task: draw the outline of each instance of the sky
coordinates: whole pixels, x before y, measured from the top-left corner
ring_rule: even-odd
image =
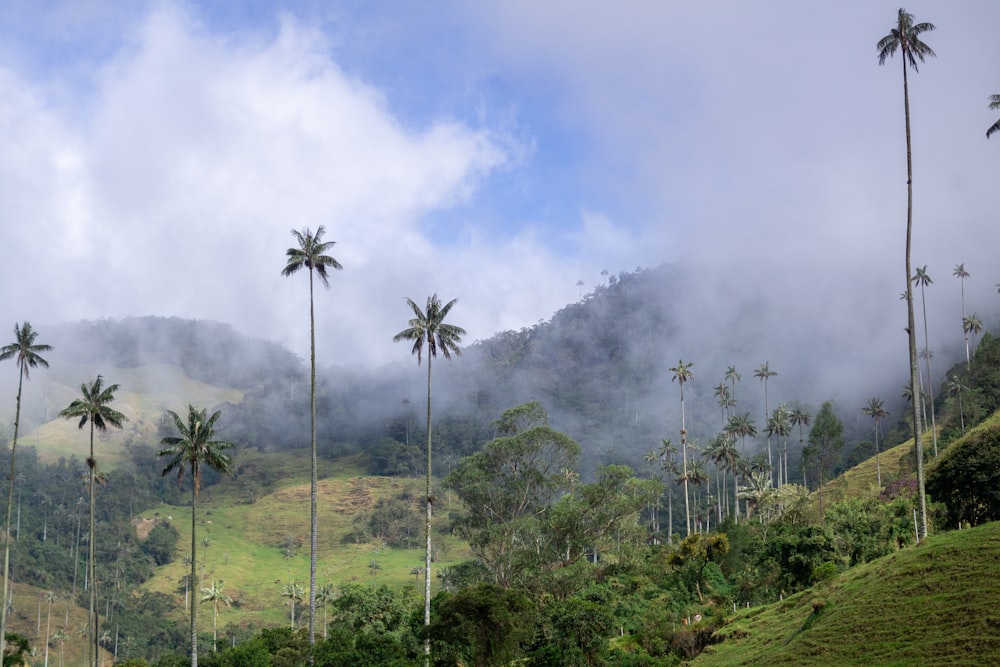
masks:
[[[696,293],[666,294],[694,331],[753,319],[779,349],[794,340],[845,373],[867,372],[888,354],[905,371],[903,244],[907,204],[901,61],[878,65],[875,44],[893,25],[899,5],[878,0],[823,4],[797,1],[643,2],[324,2],[317,0],[151,2],[7,0],[0,9],[0,302],[10,326],[147,315],[213,319],[308,355],[307,276],[281,277],[292,229],[324,227],[342,269],[315,296],[320,363],[374,366],[409,356],[409,348],[390,342],[411,316],[403,297],[458,299],[451,321],[467,329],[466,343],[535,324],[619,272],[679,261],[698,274]],[[924,38],[938,54],[910,76],[914,171],[914,266],[928,265],[932,337],[960,342],[960,283],[951,270],[964,262],[966,307],[992,326],[998,319],[1000,138],[984,136],[1000,112],[988,110],[988,95],[1000,92],[999,3],[971,0],[958,3],[910,2],[906,10],[938,27]],[[666,351],[666,357],[698,355],[686,349]]]

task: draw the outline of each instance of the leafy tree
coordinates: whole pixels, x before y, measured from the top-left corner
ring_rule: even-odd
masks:
[[[224,451],[233,447],[232,443],[215,439],[215,424],[222,412],[217,411],[207,417],[207,409],[198,410],[193,405],[189,405],[187,424],[174,411],[167,411],[180,435],[163,437],[160,444],[165,447],[158,452],[159,457],[168,457],[168,463],[161,474],[165,475],[177,469],[178,487],[182,482],[188,467],[192,481],[191,520],[191,575],[192,587],[197,580],[196,567],[197,542],[196,537],[196,511],[204,467],[220,472],[229,472],[233,460]],[[190,613],[191,667],[197,667],[197,596],[192,594],[190,598]]]
[[[1000,94],[994,94],[990,96],[989,108],[992,110],[1000,109]],[[988,139],[992,134],[1000,129],[1000,119],[999,119],[991,125],[987,130],[986,135]]]
[[[33,654],[29,640],[21,634],[12,632],[7,632],[4,638],[4,646],[2,664],[5,667],[23,666],[27,664],[26,661],[27,657]]]
[[[19,428],[23,380],[30,377],[30,369],[40,366],[47,368],[50,364],[39,354],[52,350],[51,346],[37,343],[37,334],[29,322],[25,322],[22,328],[18,323],[14,326],[15,341],[0,348],[0,361],[14,359],[18,367],[19,376],[10,464],[8,498],[5,526],[3,580],[3,602],[0,606],[0,654],[4,656],[7,631],[7,621],[10,578],[10,557],[11,527],[15,473],[15,459]]]
[[[104,386],[102,376],[98,375],[94,382],[89,385],[85,383],[81,384],[82,397],[72,401],[69,406],[60,412],[60,416],[69,419],[79,418],[78,428],[82,428],[90,421],[90,453],[88,458],[90,506],[88,560],[88,577],[90,596],[89,602],[88,647],[88,663],[98,667],[99,658],[98,639],[97,591],[98,585],[96,574],[96,544],[95,511],[96,505],[95,488],[98,481],[97,464],[94,452],[94,429],[105,432],[109,424],[120,429],[128,417],[109,406],[119,388],[117,384]]]
[[[680,391],[681,419],[681,447],[683,466],[682,470],[683,474],[682,478],[684,487],[686,526],[686,535],[690,535],[692,530],[689,498],[687,448],[686,440],[687,432],[685,424],[684,384],[692,379],[694,375],[691,371],[692,363],[685,364],[683,360],[679,360],[678,366],[668,369],[672,376],[672,381],[677,381]]]
[[[821,407],[810,432],[809,441],[817,468],[819,496],[819,516],[824,517],[824,498],[823,491],[824,479],[827,472],[831,471],[837,459],[844,444],[843,433],[843,425],[833,412],[832,404],[827,400]]]
[[[298,247],[289,248],[286,252],[287,262],[282,271],[282,276],[289,276],[304,268],[308,270],[309,280],[310,324],[310,372],[311,476],[310,500],[311,534],[309,605],[310,611],[308,638],[311,647],[315,642],[314,622],[315,610],[317,547],[318,522],[317,515],[317,447],[316,424],[316,360],[313,285],[313,272],[317,274],[325,287],[329,287],[328,269],[340,270],[342,267],[337,260],[326,254],[336,243],[332,241],[321,241],[325,230],[321,224],[314,235],[308,227],[300,231],[292,229],[292,234],[298,243]]]
[[[443,595],[436,606],[436,618],[429,631],[440,652],[461,664],[479,667],[499,667],[511,664],[523,656],[535,633],[537,611],[531,600],[523,592],[485,583],[470,589],[465,589],[452,595]]]
[[[212,602],[213,606],[213,652],[217,651],[217,630],[218,608],[220,603],[228,608],[232,603],[232,598],[224,592],[225,582],[213,580],[211,586],[207,588],[202,588],[201,593],[202,593],[201,602]]]
[[[667,555],[667,563],[674,569],[683,574],[693,588],[700,602],[704,602],[702,586],[705,581],[705,571],[710,563],[717,563],[728,553],[730,546],[727,536],[721,533],[703,534],[695,533],[681,541],[679,545]]]
[[[431,524],[434,500],[432,492],[432,360],[437,354],[439,348],[446,359],[450,359],[452,354],[460,355],[461,336],[466,334],[465,329],[444,321],[458,300],[454,299],[443,305],[436,293],[427,299],[426,307],[423,311],[411,298],[405,300],[415,316],[409,320],[409,327],[393,336],[393,342],[412,341],[413,345],[411,352],[417,356],[419,367],[425,345],[428,352],[427,381],[426,478],[426,509],[425,528],[426,538],[425,561],[425,602],[424,625],[430,626],[431,597],[430,593],[431,571]],[[430,656],[430,640],[425,643],[425,655]]]
[[[970,277],[970,273],[965,269],[964,263],[960,263],[953,269],[953,275],[960,279],[963,329],[965,341],[967,366],[971,363],[969,343],[968,331],[965,331],[965,324],[966,316],[964,294],[964,283],[967,278]]]
[[[877,479],[877,483],[880,489],[882,487],[880,463],[879,452],[879,427],[881,420],[889,416],[889,412],[884,407],[884,400],[877,398],[871,398],[866,406],[861,409],[862,413],[870,417],[874,420],[874,428],[876,457]]]
[[[938,456],[936,421],[933,388],[933,378],[931,370],[931,359],[933,355],[929,347],[926,308],[925,287],[933,282],[931,278],[927,273],[927,265],[917,268],[912,281],[921,287],[921,295],[923,315],[925,339],[924,355],[927,372],[928,385],[927,385],[931,418],[931,428],[934,456]]]
[[[966,437],[949,447],[928,472],[927,490],[934,499],[944,503],[949,525],[956,526],[966,522],[975,525],[1000,519],[1000,428],[991,425],[970,432]]]
[[[914,23],[913,15],[899,8],[895,26],[877,44],[879,64],[883,65],[889,57],[900,51],[903,69],[904,104],[907,166],[907,210],[905,267],[907,315],[907,326],[909,353],[911,391],[915,397],[910,408],[914,435],[920,509],[921,536],[927,537],[927,514],[923,462],[922,432],[918,401],[918,379],[919,375],[911,277],[912,205],[912,186],[913,180],[908,81],[908,68],[918,71],[918,60],[923,62],[927,56],[936,56],[933,50],[919,38],[923,33],[934,30],[935,26],[928,22]]]

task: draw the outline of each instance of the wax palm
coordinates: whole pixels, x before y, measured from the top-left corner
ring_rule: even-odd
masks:
[[[720,407],[721,419],[721,425],[724,428],[728,410],[734,403],[731,398],[731,393],[729,388],[724,382],[717,385],[714,389],[714,393]]]
[[[89,470],[89,498],[90,502],[88,560],[88,576],[90,595],[89,603],[88,652],[89,663],[97,667],[99,659],[97,642],[98,634],[96,561],[95,556],[96,532],[95,528],[96,486],[98,482],[94,449],[94,430],[107,431],[109,425],[120,429],[127,420],[125,415],[110,407],[120,386],[116,384],[104,386],[103,376],[99,375],[90,385],[85,383],[81,384],[82,397],[72,401],[69,406],[60,412],[60,416],[69,419],[79,419],[78,427],[82,429],[89,421],[90,425],[90,452],[87,462]]]
[[[195,592],[197,543],[196,538],[196,508],[200,491],[203,467],[207,466],[219,472],[230,471],[232,460],[224,451],[233,447],[231,443],[215,439],[215,424],[222,414],[218,411],[207,417],[207,409],[199,410],[189,404],[186,424],[174,411],[167,411],[179,435],[163,437],[160,444],[165,447],[158,452],[158,456],[169,458],[162,474],[166,475],[173,471],[177,471],[178,487],[182,482],[189,468],[192,481],[191,523],[191,585]],[[190,600],[191,667],[197,667],[197,596],[192,594]]]
[[[982,323],[977,314],[973,313],[967,317],[963,318],[963,329],[968,337],[969,334],[976,336],[982,331],[983,327]],[[975,338],[973,338],[973,347],[975,347]]]
[[[736,369],[735,365],[730,365],[725,372],[725,379],[730,382],[731,390],[731,395],[730,397],[733,401],[735,406],[735,383],[741,380],[742,376]]]
[[[336,599],[334,585],[329,583],[322,586],[318,587],[316,597],[317,605],[323,607],[323,638],[327,639],[327,612],[328,606]],[[415,568],[419,570],[421,568]]]
[[[968,388],[957,375],[953,375],[949,381],[945,384],[945,390],[948,395],[957,399],[960,413],[960,423],[963,435],[965,431],[964,416],[964,411],[962,399],[963,394]]]
[[[876,454],[877,479],[878,487],[882,489],[880,466],[879,427],[881,420],[889,416],[889,412],[884,407],[884,400],[877,398],[871,398],[866,406],[861,409],[862,413],[874,419],[874,430]]]
[[[1000,109],[1000,94],[994,94],[990,96],[989,108],[992,110]],[[999,119],[991,125],[987,130],[986,135],[988,139],[992,134],[1000,129],[1000,119]]]
[[[684,388],[684,384],[692,379],[693,375],[691,371],[692,363],[685,364],[683,360],[679,360],[678,365],[668,369],[672,376],[672,380],[678,383],[680,390],[681,422],[680,434],[681,438],[681,449],[683,465],[682,470],[684,486],[686,525],[686,536],[691,535],[691,526],[689,492],[689,482],[686,437]]]
[[[670,439],[661,439],[661,446],[658,451],[661,463],[661,470],[666,474],[665,486],[668,502],[668,525],[667,529],[668,541],[672,535],[672,495],[671,478],[678,473],[676,462],[674,458],[678,452],[677,448]]]
[[[409,321],[409,327],[393,336],[393,342],[413,341],[411,353],[417,356],[419,366],[422,360],[423,350],[426,345],[428,354],[427,377],[426,479],[426,507],[425,530],[426,536],[425,565],[424,626],[430,626],[431,521],[433,512],[432,477],[432,360],[439,350],[447,360],[453,354],[460,355],[461,336],[467,334],[463,328],[444,322],[458,300],[454,299],[443,305],[436,293],[427,299],[424,311],[411,299],[405,299],[414,316]],[[424,644],[425,657],[430,655],[429,635]]]
[[[227,607],[231,606],[232,598],[224,592],[225,581],[219,581],[217,582],[213,580],[211,586],[206,588],[202,588],[202,593],[201,602],[212,602],[213,606],[213,652],[217,651],[217,627],[218,609],[220,603]]]
[[[772,411],[768,419],[766,429],[769,436],[775,436],[778,440],[777,444],[778,474],[778,484],[779,488],[783,483],[788,483],[787,460],[787,438],[793,429],[790,420],[790,412],[784,403],[782,403]],[[782,457],[782,442],[784,442],[784,461]],[[782,480],[782,471],[784,474],[784,480]]]
[[[37,333],[28,321],[22,326],[16,323],[14,328],[15,338],[14,342],[0,348],[0,361],[14,359],[18,367],[19,376],[13,436],[11,451],[9,480],[15,480],[15,458],[19,429],[19,421],[23,383],[24,379],[30,379],[30,369],[40,366],[47,368],[50,364],[39,354],[52,350],[51,346],[36,343]],[[5,528],[5,543],[3,574],[3,601],[7,601],[9,596],[10,550],[14,483],[11,482],[9,489]],[[0,607],[0,655],[5,655],[8,605],[3,603]]]
[[[966,317],[964,294],[964,283],[966,278],[970,277],[970,273],[964,268],[964,263],[960,263],[953,269],[953,275],[959,278],[961,282],[961,300],[962,310],[963,330],[965,338],[966,355],[967,359],[967,366],[970,362],[970,356],[968,332],[964,330],[964,324]]]
[[[803,427],[810,425],[811,418],[809,414],[800,407],[792,408],[789,418],[790,424],[798,427],[800,438],[800,450],[804,449],[804,444]],[[805,465],[802,466],[803,474],[803,486],[807,486],[805,476]]]
[[[925,287],[933,283],[926,266],[916,268],[913,282],[920,286],[921,294],[925,341],[924,355],[928,382],[927,388],[930,408],[933,449],[935,458],[938,454],[936,423],[936,413],[934,404],[933,385],[933,378],[931,368],[932,353],[929,347]]]
[[[876,44],[880,66],[898,50],[902,55],[907,172],[907,213],[905,263],[908,342],[911,390],[916,398],[919,372],[917,354],[916,333],[912,293],[910,282],[911,274],[912,216],[912,184],[913,180],[908,83],[908,68],[918,72],[918,61],[923,62],[926,57],[936,55],[932,49],[920,39],[922,34],[936,29],[932,23],[915,23],[912,15],[900,7],[895,26]],[[918,492],[921,515],[920,522],[922,538],[927,536],[927,515],[921,427],[918,400],[913,400],[911,407],[911,417],[913,426],[918,485]]]
[[[45,636],[49,638],[51,630],[51,612],[52,604],[59,598],[54,592],[50,591],[44,595],[44,600],[47,604],[46,632]],[[48,655],[49,643],[46,642],[44,654],[44,665],[48,666]]]
[[[772,377],[776,376],[777,372],[769,370],[769,362],[765,362],[755,371],[754,376],[760,380],[764,388],[764,417],[765,421],[769,418],[768,391],[768,380]],[[773,470],[773,465],[771,445],[771,433],[767,432],[767,458],[769,467]]]
[[[329,269],[343,269],[337,260],[326,254],[336,243],[332,241],[321,241],[326,229],[321,225],[316,230],[314,235],[308,227],[300,231],[292,229],[292,234],[298,243],[298,247],[289,248],[286,252],[287,262],[282,271],[283,276],[290,276],[302,269],[307,269],[309,277],[310,353],[310,382],[311,466],[310,507],[311,526],[310,533],[310,575],[309,598],[310,614],[308,636],[310,647],[315,643],[314,623],[315,609],[318,520],[317,511],[318,482],[317,465],[316,402],[316,359],[313,273],[317,275],[325,287],[329,288]]]
[[[290,607],[291,619],[291,629],[294,631],[296,627],[296,606],[303,601],[303,596],[305,592],[302,586],[293,580],[282,588],[282,596],[288,599],[288,603]]]

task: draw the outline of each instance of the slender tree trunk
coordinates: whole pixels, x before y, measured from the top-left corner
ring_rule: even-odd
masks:
[[[24,372],[23,362],[20,366],[13,439],[11,449],[10,470],[8,478],[9,486],[9,493],[5,529],[5,542],[3,577],[3,595],[0,613],[0,656],[6,655],[6,638],[9,597],[11,593],[10,576],[10,562],[11,520],[13,501],[13,493],[15,473],[15,457],[19,426],[19,418]]]
[[[768,474],[769,481],[771,486],[774,486],[774,478],[771,443],[771,435],[770,431],[767,431],[767,450],[769,467]],[[768,424],[769,413],[768,396],[767,379],[765,375],[763,385],[764,383],[765,399],[765,406],[764,425]]]
[[[931,368],[931,351],[929,347],[929,335],[927,321],[926,308],[925,289],[921,284],[922,305],[925,339],[926,362],[928,382],[928,396],[930,407],[932,434],[932,438],[934,457],[938,456],[935,410],[933,388],[933,380]]]
[[[681,427],[680,431],[681,437],[681,446],[683,458],[683,481],[685,501],[686,531],[686,536],[690,536],[692,530],[691,523],[689,498],[688,473],[686,443],[685,412],[683,385],[683,380],[681,380],[680,394],[681,396]]]
[[[877,477],[878,488],[882,489],[880,466],[879,430],[879,420],[875,419],[875,437],[876,455]]]
[[[88,649],[89,663],[95,667],[99,667],[98,645],[97,592],[98,584],[96,574],[96,460],[94,452],[94,424],[93,415],[90,417],[90,457],[88,461],[90,486],[89,490],[90,500],[89,524],[90,542],[88,549],[89,605],[89,622]]]
[[[313,664],[313,649],[315,642],[315,608],[316,586],[318,521],[317,510],[318,481],[317,468],[316,402],[316,369],[315,330],[313,296],[313,273],[311,265],[309,274],[310,296],[311,381],[311,491],[310,496],[311,518],[311,535],[309,606],[308,639],[310,647],[309,663]]]
[[[913,297],[911,285],[912,206],[913,202],[912,175],[912,155],[906,55],[904,51],[902,60],[903,68],[907,174],[907,223],[905,261],[906,279],[906,296],[908,323],[907,327],[908,337],[911,393],[912,397],[911,411],[914,439],[920,513],[920,532],[922,539],[928,536],[926,499],[923,458],[922,427],[920,415],[920,405],[921,401]]]
[[[51,610],[51,600],[48,600],[48,608],[45,641],[44,663],[45,667],[48,667],[49,643],[50,632]]]
[[[197,604],[198,606],[196,559],[197,544],[196,539],[196,513],[198,480],[194,479],[195,474],[192,470],[192,482],[193,486],[192,495],[191,542],[191,569],[189,586],[191,590],[190,599],[190,627],[191,649],[191,667],[197,667],[198,662],[197,641]]]
[[[425,526],[426,538],[425,561],[424,622],[425,628],[430,626],[431,574],[432,544],[431,527],[433,512],[432,477],[432,361],[433,355],[428,348],[427,394],[427,440],[426,463],[426,513]],[[430,665],[430,639],[427,635],[424,643],[425,665]]]

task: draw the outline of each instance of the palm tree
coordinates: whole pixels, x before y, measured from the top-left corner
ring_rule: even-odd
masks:
[[[668,543],[672,535],[672,501],[673,493],[670,484],[672,475],[676,475],[678,471],[674,457],[677,453],[677,449],[670,439],[661,439],[661,446],[658,451],[661,463],[661,469],[666,475],[665,489],[667,494],[668,506],[668,525],[667,529]]]
[[[393,342],[414,341],[411,353],[417,355],[418,367],[421,363],[423,350],[426,344],[428,352],[427,382],[426,479],[426,512],[425,527],[426,539],[425,562],[424,621],[426,627],[430,625],[431,524],[433,512],[432,477],[432,360],[437,354],[439,347],[445,359],[450,359],[452,354],[460,355],[461,336],[467,334],[464,329],[444,321],[456,303],[456,298],[443,305],[436,293],[427,298],[426,307],[424,311],[410,298],[405,299],[414,316],[409,321],[409,327],[393,336]],[[429,635],[424,644],[425,659],[429,662],[430,650]]]
[[[790,420],[790,412],[785,404],[782,403],[777,406],[768,419],[766,429],[769,436],[773,435],[780,439],[777,444],[778,474],[778,484],[779,488],[783,483],[788,483],[787,458],[787,437],[791,434],[792,426]],[[782,440],[784,443],[784,461],[782,458]],[[784,480],[782,480],[782,471],[784,471]]]
[[[725,372],[725,379],[731,383],[731,393],[730,397],[735,407],[735,383],[741,380],[742,376],[736,369],[735,365],[730,365]]]
[[[220,472],[229,472],[233,460],[224,451],[233,447],[232,443],[215,439],[215,423],[222,414],[217,410],[208,418],[206,409],[199,410],[189,404],[188,419],[186,425],[174,411],[166,411],[180,436],[168,436],[161,439],[162,448],[158,453],[159,457],[170,457],[162,474],[165,475],[176,469],[179,487],[182,483],[188,466],[192,480],[191,522],[191,567],[190,580],[193,590],[197,581],[196,568],[196,516],[197,502],[200,492],[203,465]],[[191,594],[190,602],[191,667],[197,667],[197,610],[198,596]]]
[[[731,397],[731,393],[729,388],[724,382],[717,385],[714,389],[714,394],[718,401],[718,405],[720,406],[721,420],[721,425],[724,429],[729,408],[733,407],[734,403]]]
[[[323,638],[327,639],[327,609],[330,603],[334,601],[335,597],[335,592],[333,584],[328,583],[318,588],[316,598],[317,604],[323,607]],[[419,570],[421,568],[415,568]]]
[[[945,387],[946,393],[950,396],[957,398],[960,412],[960,422],[962,433],[965,434],[964,411],[962,397],[967,388],[962,381],[957,375],[953,375],[951,379],[946,383]]]
[[[110,407],[120,386],[114,383],[105,387],[103,377],[99,375],[89,386],[85,383],[81,384],[82,397],[74,400],[58,414],[65,419],[79,419],[78,428],[82,429],[89,420],[90,426],[90,452],[87,462],[89,473],[89,497],[90,503],[88,557],[88,584],[90,590],[88,636],[88,663],[98,667],[98,640],[97,589],[96,568],[95,491],[98,481],[97,464],[94,452],[94,430],[107,431],[109,425],[120,429],[128,419],[124,414]]]
[[[677,381],[680,389],[681,423],[680,433],[681,437],[681,449],[683,465],[682,471],[683,475],[685,503],[686,527],[686,536],[691,535],[691,526],[689,492],[688,480],[689,482],[687,455],[685,416],[684,384],[694,377],[691,371],[692,363],[684,364],[681,358],[676,367],[668,368],[669,372],[673,374],[672,381]]]
[[[959,278],[961,282],[961,297],[962,311],[963,329],[965,336],[965,341],[967,361],[967,366],[970,362],[969,339],[968,332],[964,330],[964,324],[966,317],[964,298],[964,282],[966,278],[970,277],[970,273],[964,268],[964,263],[960,263],[953,269],[953,275]]]
[[[64,643],[70,637],[63,628],[60,628],[52,635],[51,640],[59,644],[60,650],[60,667],[63,665],[64,647]]]
[[[990,98],[989,108],[992,110],[1000,109],[1000,95],[994,93]],[[991,125],[987,130],[986,135],[988,139],[992,134],[1000,129],[1000,119],[999,119]]]
[[[971,334],[974,336],[978,335],[982,331],[983,326],[977,314],[973,313],[967,317],[963,318],[963,329],[966,333],[966,335]],[[975,339],[973,339],[973,348],[975,345]]]
[[[927,388],[930,407],[933,449],[936,458],[938,454],[936,423],[933,389],[933,379],[931,369],[931,359],[932,355],[929,346],[925,292],[925,287],[933,283],[932,279],[927,273],[927,265],[922,267],[918,267],[912,280],[914,283],[919,285],[921,289],[922,307],[925,338],[925,363],[927,371],[928,384]]]
[[[213,602],[213,652],[217,651],[217,621],[219,604],[221,603],[228,607],[232,602],[231,597],[224,592],[225,581],[217,582],[213,580],[211,586],[207,588],[202,588],[202,595],[201,602]]]
[[[18,436],[23,380],[30,377],[30,369],[40,366],[47,368],[50,364],[39,354],[52,350],[51,346],[36,343],[37,334],[28,321],[22,326],[15,324],[15,341],[0,348],[0,361],[14,358],[18,367],[19,377],[13,436],[11,447],[10,472],[8,477],[10,481],[5,528],[5,544],[3,574],[3,603],[0,607],[0,655],[6,655],[6,640],[9,586],[11,527],[15,470],[15,455]]]
[[[333,241],[321,241],[326,229],[321,224],[313,235],[309,228],[291,231],[299,246],[286,250],[287,262],[282,271],[282,276],[290,276],[304,268],[308,270],[309,279],[310,329],[310,370],[311,400],[310,404],[311,426],[311,476],[310,499],[311,533],[310,574],[309,600],[310,612],[308,637],[310,646],[315,644],[314,626],[315,608],[318,521],[317,512],[317,498],[318,494],[316,416],[316,360],[313,273],[317,274],[325,287],[329,287],[328,269],[343,269],[338,261],[326,254],[335,245]]]
[[[52,604],[59,598],[54,592],[50,591],[45,594],[44,599],[47,604],[46,637],[50,637],[51,613]],[[46,644],[44,654],[44,663],[45,667],[48,667],[48,653],[49,645],[47,641]]]
[[[769,416],[768,393],[768,382],[769,378],[776,376],[777,372],[769,370],[769,362],[765,362],[755,371],[754,376],[760,380],[764,388],[764,395],[765,403],[764,418],[766,423]],[[768,432],[767,443],[767,458],[769,467],[773,470],[773,466],[771,450],[770,432]],[[771,482],[773,487],[773,478]]]
[[[936,29],[932,23],[915,23],[912,15],[900,7],[895,26],[877,44],[879,64],[883,65],[887,59],[899,50],[902,55],[907,173],[907,211],[905,265],[908,339],[911,389],[916,398],[919,371],[917,354],[916,333],[912,293],[910,284],[911,274],[912,210],[912,152],[908,87],[908,68],[918,71],[918,60],[923,62],[927,56],[935,56],[934,51],[920,39],[921,34]],[[914,400],[911,406],[911,414],[914,436],[918,484],[918,491],[921,514],[920,522],[922,538],[927,536],[927,515],[920,419],[918,401]]]
[[[810,426],[811,417],[805,410],[800,407],[796,407],[791,412],[789,416],[790,424],[794,426],[798,426],[800,434],[800,450],[804,449],[803,426]],[[807,486],[805,475],[805,465],[802,466],[803,474],[803,486]]]
[[[296,617],[295,615],[296,605],[302,602],[302,597],[304,593],[303,587],[294,580],[284,586],[282,590],[282,596],[288,599],[288,603],[291,611],[291,629],[294,631],[296,627]]]
[[[881,420],[889,416],[889,412],[884,407],[884,400],[877,398],[871,398],[866,406],[861,409],[862,413],[874,419],[875,428],[874,432],[875,438],[877,477],[878,488],[882,489],[880,466],[879,429],[879,425]]]

